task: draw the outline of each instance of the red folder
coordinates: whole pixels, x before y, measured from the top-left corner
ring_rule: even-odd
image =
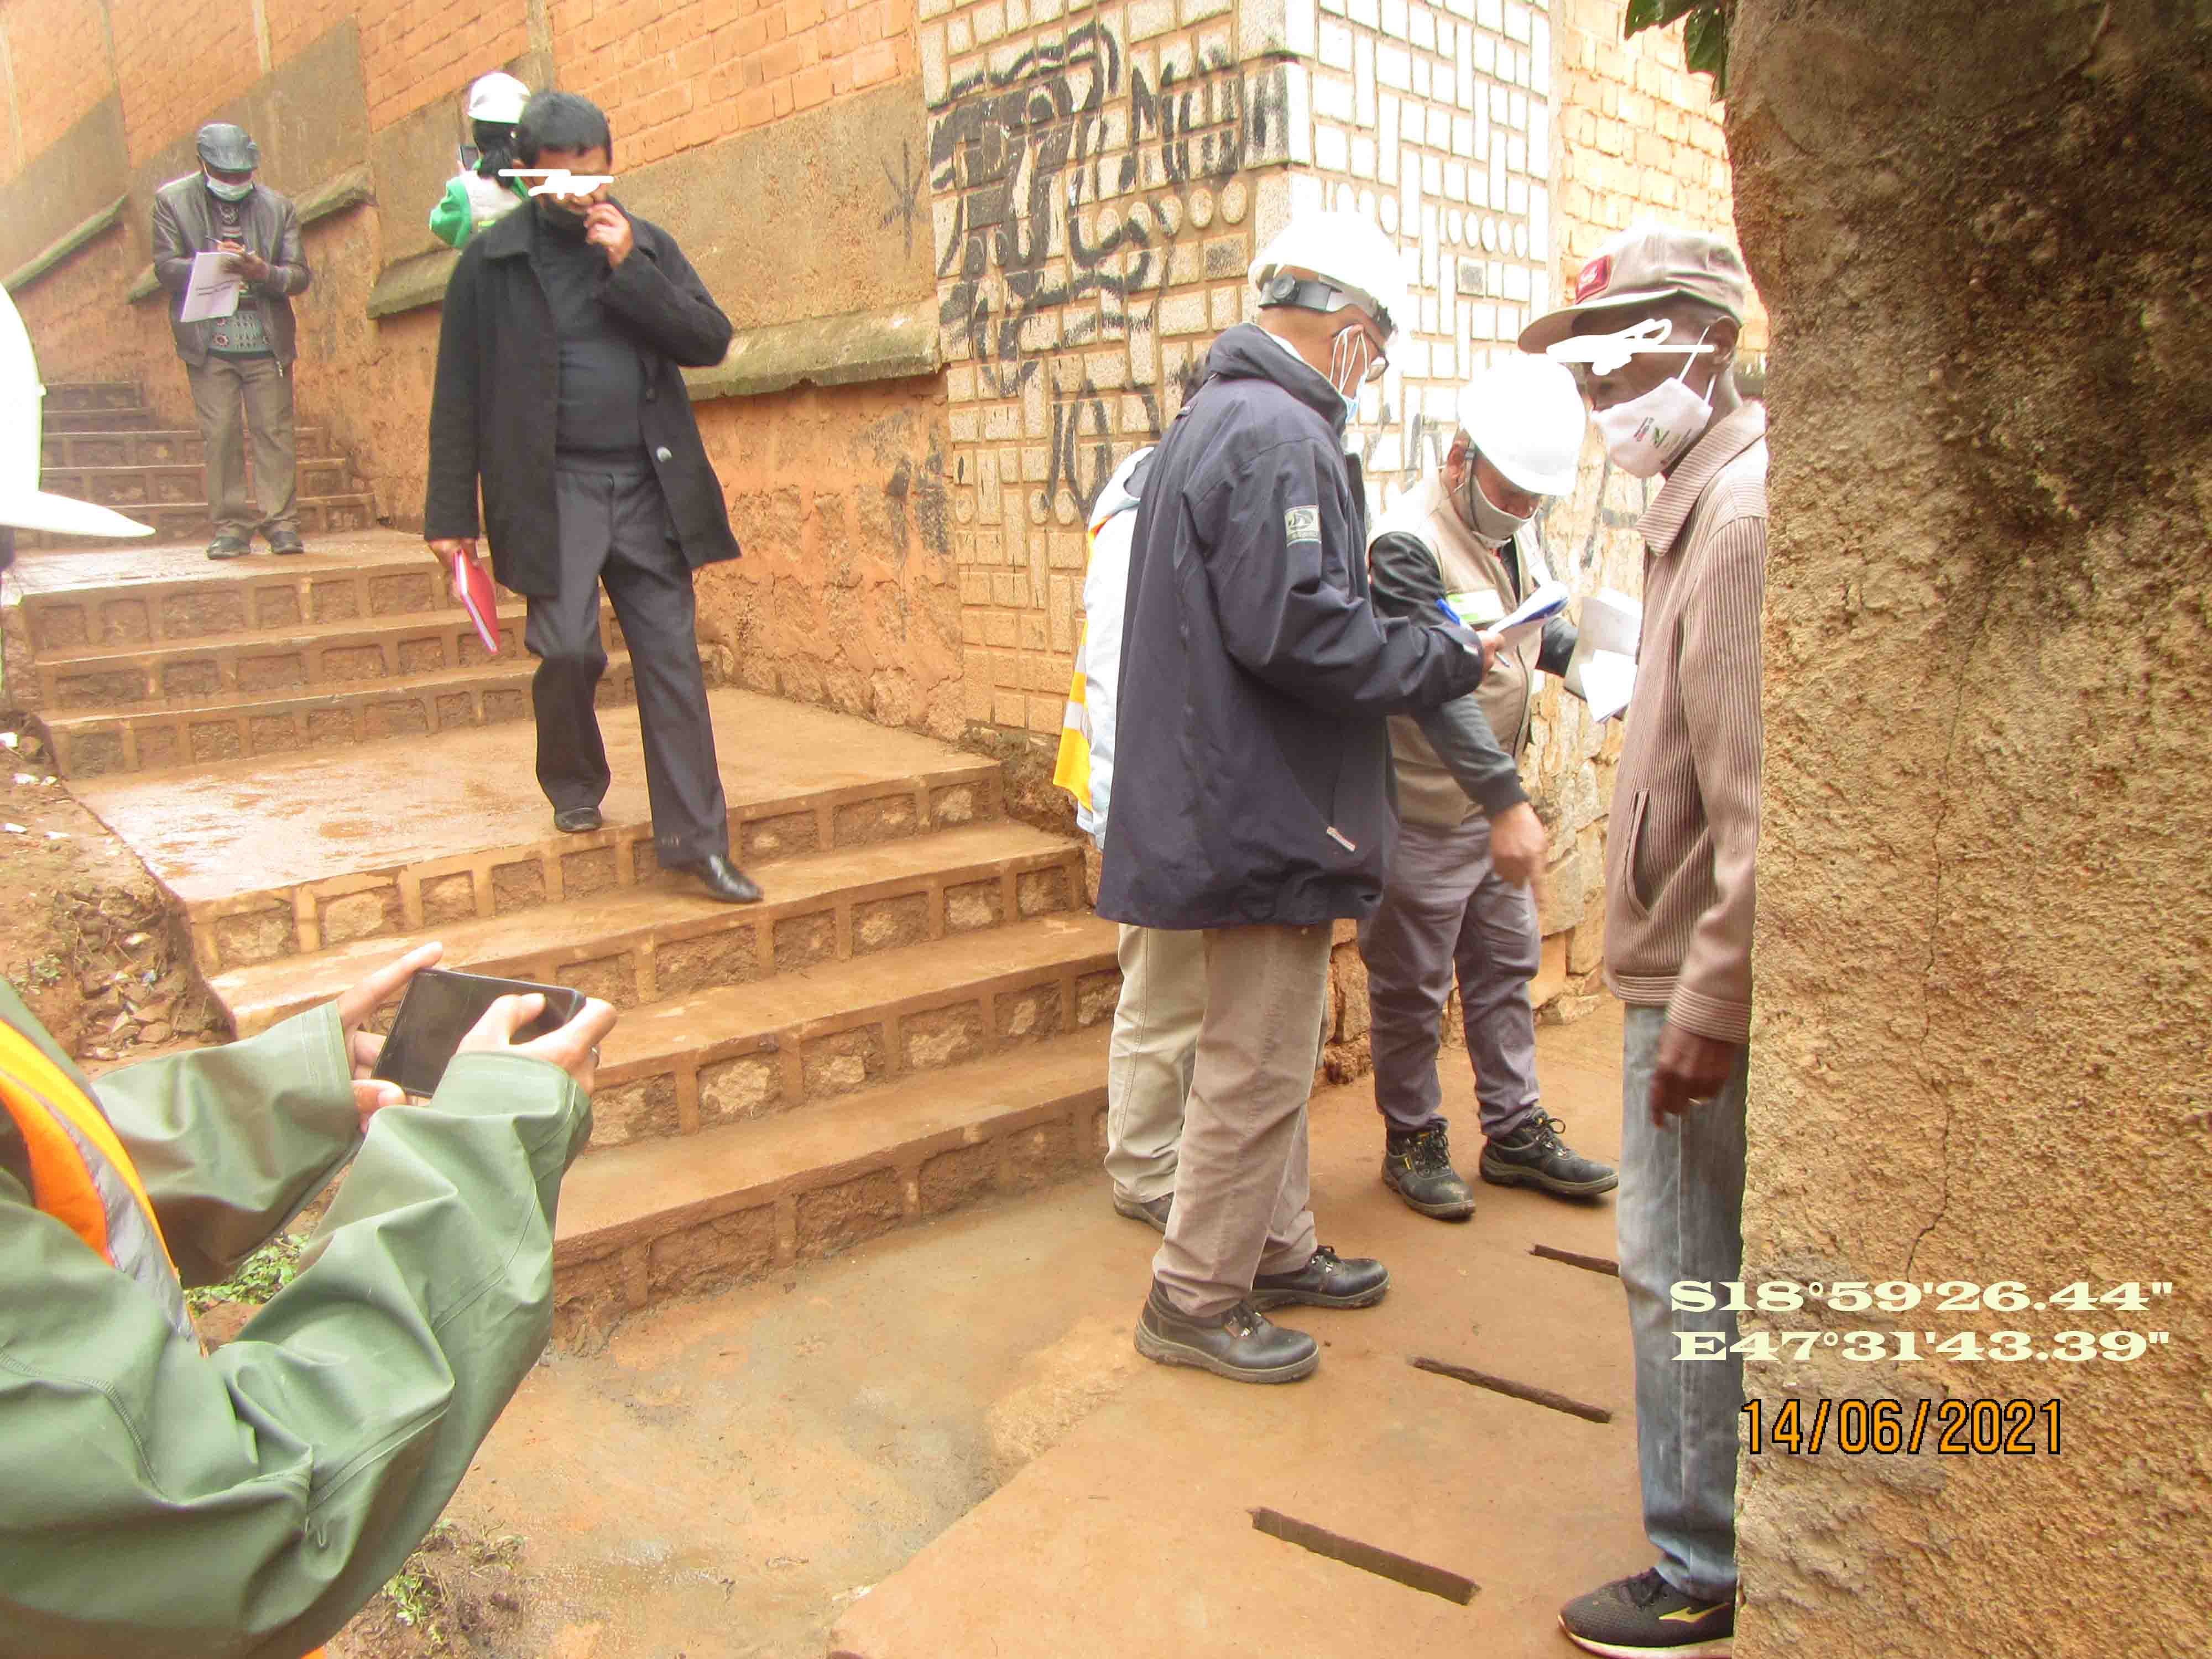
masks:
[[[453,588],[471,619],[479,639],[489,653],[496,655],[501,648],[496,615],[496,601],[493,581],[477,561],[468,552],[457,553],[453,559]]]

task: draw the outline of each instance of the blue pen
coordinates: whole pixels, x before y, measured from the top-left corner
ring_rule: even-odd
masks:
[[[1435,601],[1437,607],[1451,623],[1462,626],[1468,626],[1452,606],[1446,597],[1439,596]]]

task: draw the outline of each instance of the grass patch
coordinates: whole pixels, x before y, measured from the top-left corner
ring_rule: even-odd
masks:
[[[187,1290],[187,1304],[193,1313],[204,1313],[221,1303],[258,1306],[269,1301],[296,1276],[300,1256],[307,1241],[304,1237],[282,1231],[242,1261],[229,1281]]]

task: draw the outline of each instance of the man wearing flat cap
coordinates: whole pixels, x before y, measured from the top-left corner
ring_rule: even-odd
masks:
[[[1700,233],[1641,225],[1611,240],[1581,269],[1571,304],[1532,322],[1518,343],[1572,367],[1614,467],[1660,483],[1637,528],[1645,545],[1643,632],[1607,839],[1605,939],[1608,983],[1626,1006],[1618,1250],[1632,1319],[1642,1503],[1656,1565],[1579,1596],[1561,1609],[1562,1629],[1582,1647],[1607,1655],[1723,1656],[1731,1650],[1736,1576],[1734,1510],[1741,1370],[1735,1316],[1703,1297],[1709,1312],[1674,1308],[1676,1283],[1716,1284],[1741,1278],[1746,1089],[1761,759],[1761,621],[1767,520],[1765,410],[1740,398],[1732,374],[1749,288],[1740,254],[1724,240]]]
[[[258,531],[276,555],[306,551],[298,523],[293,377],[296,331],[289,298],[310,285],[297,217],[291,201],[255,180],[258,149],[244,129],[225,122],[204,125],[196,137],[200,170],[164,185],[155,193],[152,235],[155,276],[169,293],[172,333],[188,375],[204,446],[207,498],[215,528],[206,556],[227,560],[246,554]],[[185,322],[180,315],[197,254],[219,253],[243,284],[231,314]],[[253,448],[253,490],[248,491],[244,451],[249,433]]]

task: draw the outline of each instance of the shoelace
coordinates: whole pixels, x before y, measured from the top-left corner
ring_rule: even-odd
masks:
[[[1430,1171],[1449,1167],[1449,1138],[1442,1129],[1436,1129],[1419,1134],[1407,1150],[1405,1154],[1410,1166],[1416,1170]]]
[[[1248,1303],[1240,1302],[1231,1308],[1224,1317],[1224,1324],[1239,1337],[1249,1337],[1258,1333],[1262,1322],[1257,1311]]]
[[[1672,1589],[1656,1569],[1650,1569],[1626,1581],[1626,1588],[1629,1598],[1638,1609],[1648,1608]]]
[[[1559,1150],[1562,1145],[1560,1138],[1565,1127],[1565,1121],[1539,1111],[1512,1138],[1517,1141],[1524,1135],[1529,1137],[1530,1150],[1543,1151]]]

